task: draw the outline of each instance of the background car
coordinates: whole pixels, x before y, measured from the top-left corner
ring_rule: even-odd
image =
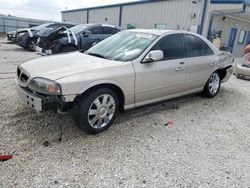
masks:
[[[58,111],[73,110],[74,117],[75,121],[80,128],[91,133],[98,133],[108,128],[114,120],[118,112],[129,109],[176,97],[198,92],[203,92],[205,96],[212,98],[216,96],[219,92],[221,83],[226,82],[230,77],[233,71],[233,56],[228,52],[219,51],[214,45],[205,38],[197,34],[183,31],[147,30],[128,30],[116,34],[102,41],[83,53],[79,52],[35,59],[20,65],[17,71],[17,84],[18,92],[25,103],[38,111],[45,111],[51,109]]]
[[[99,42],[106,38],[123,30],[122,28],[117,26],[104,24],[79,24],[69,29],[65,28],[61,28],[50,33],[39,34],[39,38],[40,38],[37,44],[36,51],[39,53],[48,55],[53,54],[66,52],[70,52],[78,50],[82,50],[85,51],[90,48],[94,44]]]
[[[11,31],[6,34],[7,40],[11,41],[16,42],[16,31]]]
[[[244,64],[235,64],[234,71],[234,75],[238,78],[243,79],[250,80],[250,44],[248,44],[245,48],[244,52],[243,63]]]
[[[51,23],[46,23],[39,26],[34,27],[29,29],[24,29],[17,31],[17,43],[22,47],[31,51],[33,51],[35,50],[35,46],[37,42],[38,37],[36,34],[41,30],[52,29],[56,29],[60,27],[64,27],[69,28],[75,25],[76,24],[61,22],[53,22]]]

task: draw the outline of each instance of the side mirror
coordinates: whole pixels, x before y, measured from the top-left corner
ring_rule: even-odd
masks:
[[[155,51],[150,51],[147,55],[143,60],[142,63],[146,63],[162,60],[164,58],[164,54],[162,50],[153,50]]]
[[[91,33],[92,35],[92,32],[88,30],[87,30],[83,32],[84,37],[86,37],[90,35]]]

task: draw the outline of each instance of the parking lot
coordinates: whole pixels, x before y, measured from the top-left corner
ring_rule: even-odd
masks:
[[[16,66],[28,60],[41,57],[33,52],[26,51],[14,44],[7,43],[4,39],[0,41],[0,154],[6,154],[13,155],[13,159],[0,163],[0,187],[250,187],[250,96],[250,82],[232,77],[227,83],[223,84],[219,95],[212,99],[205,98],[197,94],[129,111],[119,115],[115,122],[108,130],[96,135],[88,135],[80,131],[74,124],[69,114],[56,114],[52,112],[38,114],[32,109],[23,104],[16,93],[14,79]],[[173,124],[165,125],[172,120]]]

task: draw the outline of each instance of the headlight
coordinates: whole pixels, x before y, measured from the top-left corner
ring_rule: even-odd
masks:
[[[61,93],[61,89],[60,85],[53,81],[43,78],[36,78],[32,80],[28,86],[28,88],[32,90],[33,91],[44,94],[51,95],[60,95]]]

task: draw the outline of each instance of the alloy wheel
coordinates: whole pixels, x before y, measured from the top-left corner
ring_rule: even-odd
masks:
[[[214,95],[215,94],[218,92],[220,85],[220,79],[218,74],[217,73],[213,73],[210,78],[209,81],[209,89],[210,93]]]
[[[105,127],[111,120],[114,115],[116,106],[114,98],[111,95],[107,94],[103,94],[95,99],[93,103],[91,104],[89,109],[88,112],[88,121],[91,127],[95,129],[99,129]]]

